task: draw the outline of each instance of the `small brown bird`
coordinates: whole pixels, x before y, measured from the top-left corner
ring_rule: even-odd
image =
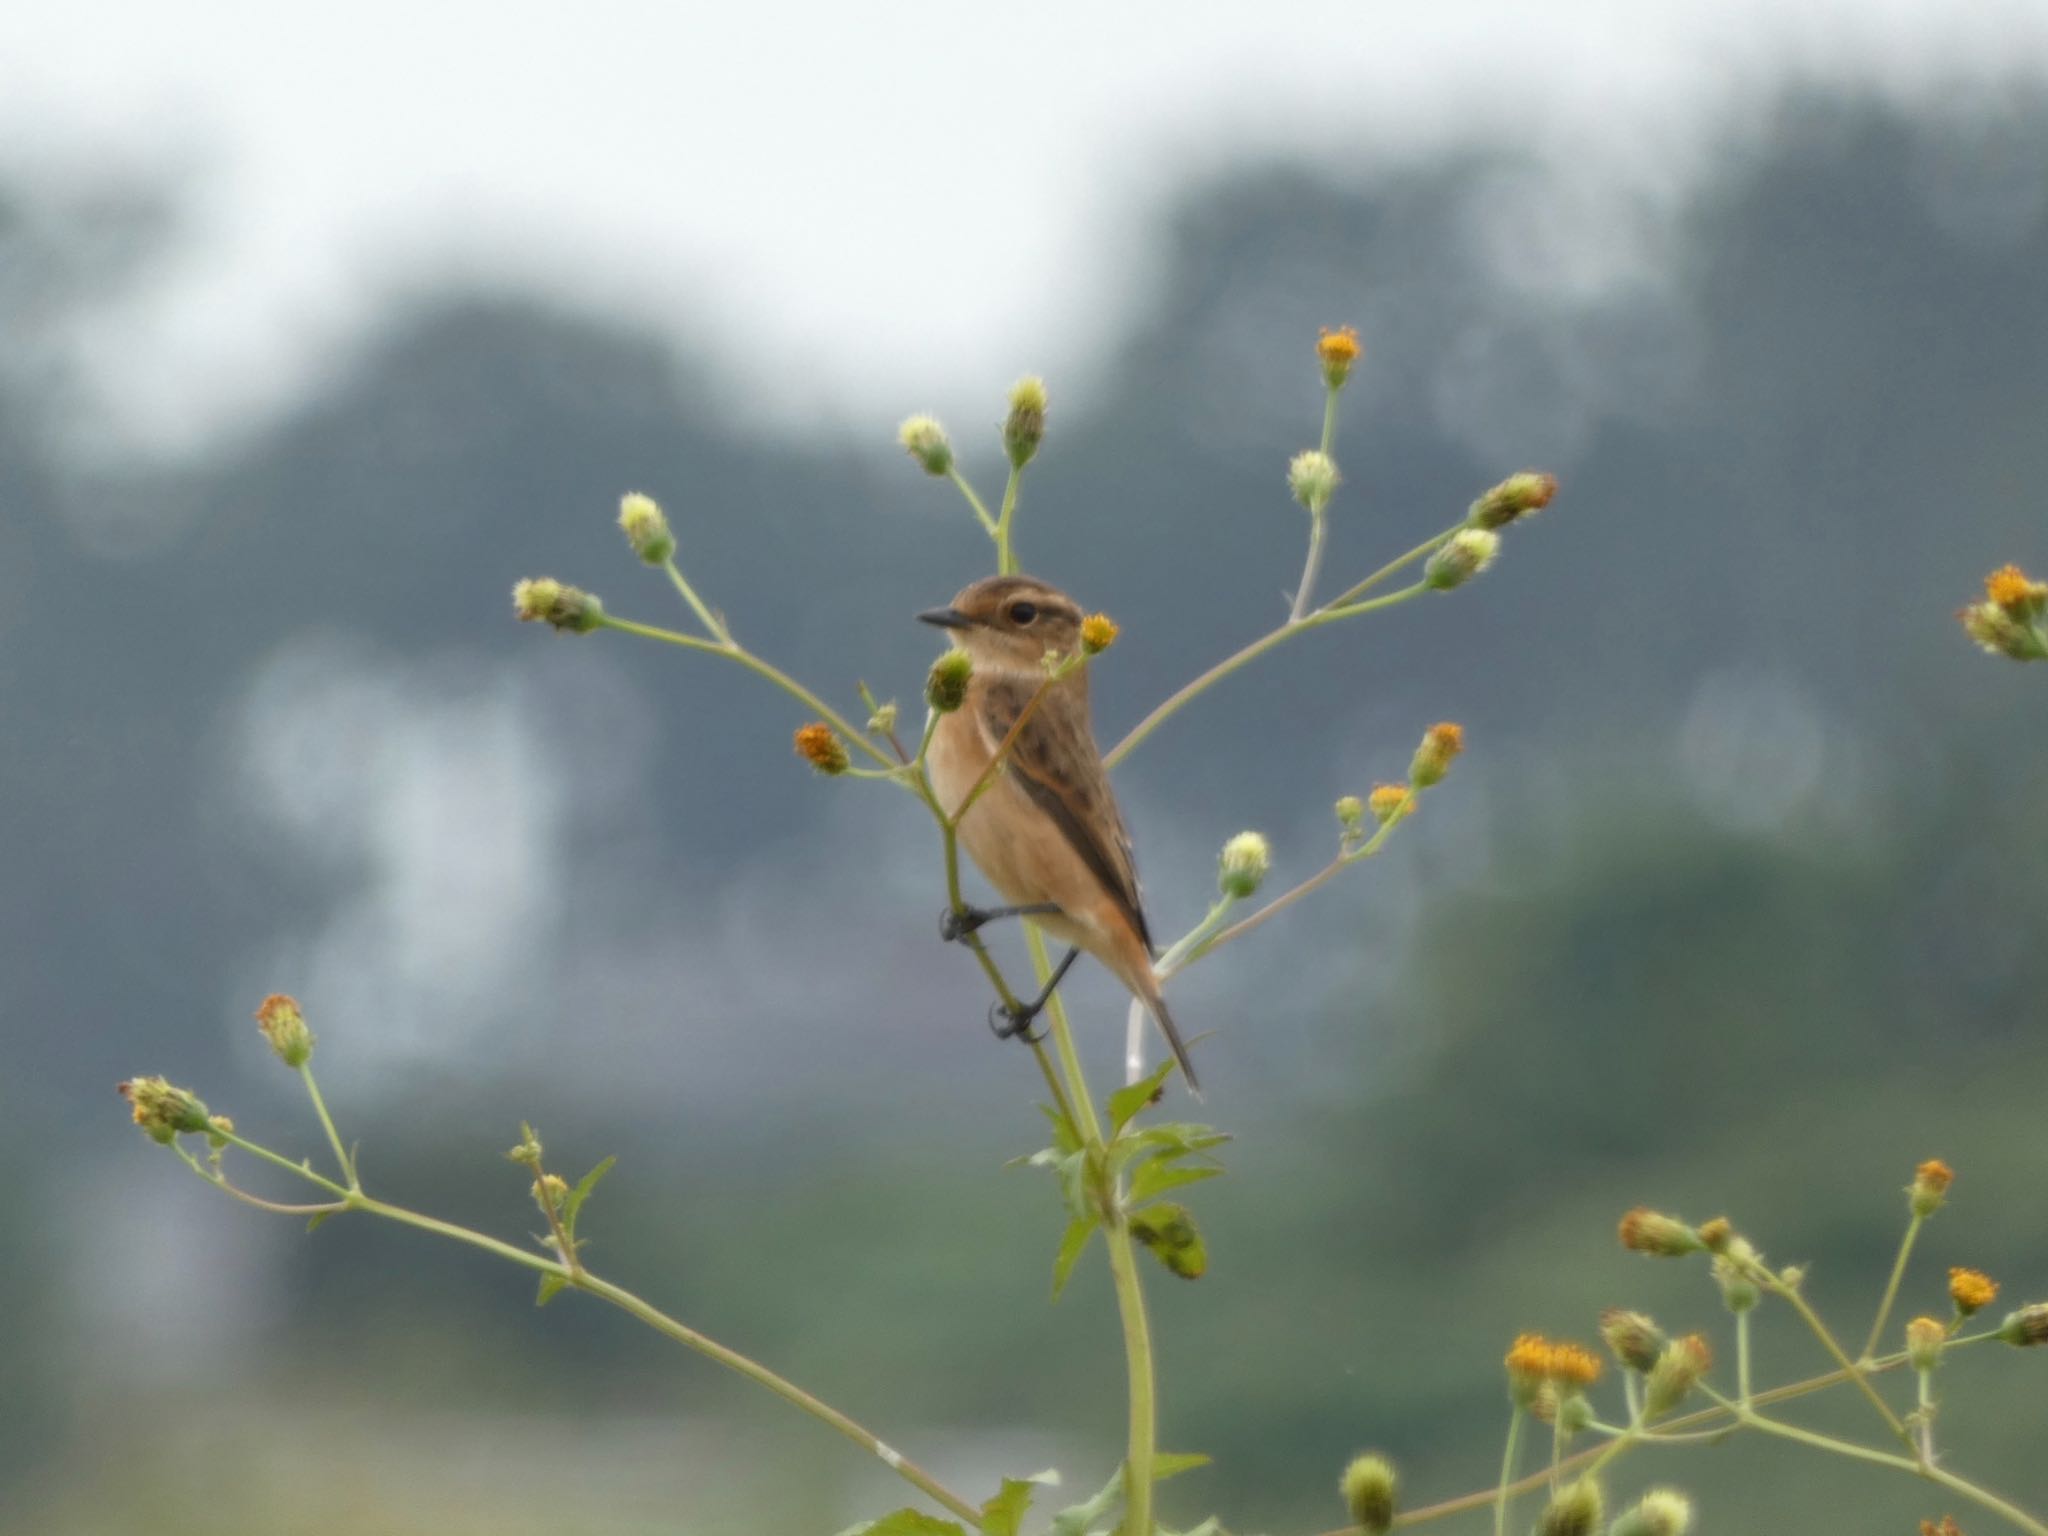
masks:
[[[1052,683],[1019,732],[993,782],[959,821],[959,839],[992,887],[1054,937],[1097,958],[1146,1006],[1167,1040],[1191,1090],[1200,1092],[1195,1071],[1160,993],[1131,847],[1091,727],[1086,667]],[[1073,601],[1044,582],[1016,575],[988,577],[963,589],[947,607],[919,614],[923,621],[945,627],[973,664],[963,707],[939,718],[927,759],[933,789],[949,815],[957,811],[1046,680],[1045,658],[1079,652],[1083,613]],[[975,928],[991,914],[970,913],[960,930]],[[1071,952],[1055,974],[1055,982],[1075,956]]]

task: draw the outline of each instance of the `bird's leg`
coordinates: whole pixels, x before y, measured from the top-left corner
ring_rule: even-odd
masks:
[[[1052,915],[1060,910],[1055,903],[1034,903],[986,909],[965,904],[959,909],[948,908],[941,911],[939,927],[942,940],[949,942],[962,941],[988,923],[997,919],[1010,917]]]
[[[1070,948],[1054,969],[1038,995],[1029,1002],[1021,1003],[1014,1009],[1000,1001],[992,1005],[989,1016],[990,1027],[998,1039],[1020,1038],[1029,1043],[1035,1043],[1044,1037],[1030,1033],[1032,1023],[1047,1004],[1080,953],[1078,947]]]

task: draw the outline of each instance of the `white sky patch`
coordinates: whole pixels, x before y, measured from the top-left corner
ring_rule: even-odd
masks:
[[[272,989],[300,994],[313,1016],[347,1021],[346,1072],[442,1056],[487,1030],[530,1029],[560,919],[560,879],[568,868],[562,766],[539,731],[524,688],[507,667],[437,678],[414,662],[383,660],[317,638],[282,645],[259,671],[243,707],[240,756],[258,811],[272,819],[292,858],[307,861],[334,901],[304,928],[286,928],[262,963]]]
[[[185,448],[286,404],[310,383],[381,300],[438,275],[534,288],[636,319],[705,348],[743,382],[734,406],[773,428],[836,418],[883,426],[916,405],[985,412],[991,388],[1027,367],[1061,375],[1064,397],[1082,408],[1104,332],[1152,274],[1151,215],[1191,179],[1257,155],[1301,156],[1342,178],[1457,142],[1503,143],[1571,174],[1567,214],[1613,187],[1666,198],[1696,172],[1711,138],[1748,131],[1764,93],[1793,78],[1860,84],[1913,102],[1980,101],[2048,64],[2048,7],[2038,1],[1692,0],[1652,7],[1612,0],[1455,5],[1036,5],[1029,13],[938,4],[693,6],[452,2],[424,8],[373,0],[336,12],[210,0],[74,0],[0,10],[0,167],[58,186],[107,158],[165,165],[191,194],[189,242],[152,285],[81,339],[119,427],[155,449]],[[1558,217],[1529,230],[1527,271],[1551,285],[1599,282],[1635,256],[1623,224]],[[2005,205],[1964,191],[1958,219]]]

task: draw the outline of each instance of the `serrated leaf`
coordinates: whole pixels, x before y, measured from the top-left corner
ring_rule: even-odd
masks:
[[[1077,1218],[1070,1221],[1064,1233],[1056,1255],[1053,1278],[1052,1299],[1056,1301],[1063,1291],[1075,1266],[1099,1224],[1091,1218]]]
[[[585,1175],[564,1198],[561,1214],[563,1225],[573,1233],[574,1225],[581,1206],[602,1178],[615,1166],[617,1159],[616,1154],[605,1158]]]
[[[1108,1102],[1108,1110],[1114,1132],[1121,1132],[1125,1125],[1144,1108],[1161,1096],[1166,1075],[1174,1069],[1174,1063],[1170,1058],[1152,1073],[1135,1083],[1127,1085],[1113,1093]]]
[[[1050,1124],[1054,1133],[1055,1147],[1063,1154],[1077,1150],[1083,1143],[1077,1129],[1066,1115],[1056,1107],[1040,1103],[1038,1107]]]
[[[544,1306],[563,1290],[567,1284],[566,1278],[558,1274],[543,1274],[540,1280],[535,1305]]]
[[[1071,1220],[1079,1221],[1095,1219],[1095,1208],[1090,1198],[1087,1171],[1087,1151],[1083,1148],[1061,1159],[1054,1169],[1060,1181],[1062,1195]]]
[[[1140,1164],[1132,1176],[1128,1198],[1132,1205],[1142,1205],[1173,1188],[1219,1176],[1225,1171],[1222,1167],[1211,1164],[1192,1166],[1183,1165],[1169,1157],[1150,1159]]]
[[[1185,1279],[1197,1279],[1205,1272],[1207,1259],[1205,1244],[1190,1214],[1184,1206],[1167,1201],[1131,1213],[1127,1219],[1132,1236],[1144,1245],[1170,1272]]]
[[[307,1233],[310,1234],[315,1231],[331,1216],[336,1213],[330,1211],[319,1211],[309,1218],[306,1229]]]
[[[838,1536],[967,1536],[962,1527],[956,1522],[941,1519],[910,1508],[904,1508],[871,1522],[867,1522],[845,1529]]]
[[[1109,1481],[1090,1499],[1057,1512],[1054,1517],[1047,1536],[1087,1536],[1090,1527],[1122,1497],[1125,1470],[1120,1464]]]
[[[1040,1474],[1028,1479],[1004,1478],[998,1492],[982,1505],[981,1536],[1018,1536],[1024,1515],[1028,1512],[1040,1482],[1050,1475],[1056,1480],[1056,1474]]]

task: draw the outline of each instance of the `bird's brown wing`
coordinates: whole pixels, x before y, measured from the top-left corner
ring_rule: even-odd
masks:
[[[1152,949],[1130,842],[1091,731],[1085,692],[1057,683],[1024,723],[1004,762],[1018,784],[1048,816],[1133,924],[1148,951]],[[1000,747],[1040,687],[1036,678],[996,678],[979,691],[979,722],[992,751]]]

